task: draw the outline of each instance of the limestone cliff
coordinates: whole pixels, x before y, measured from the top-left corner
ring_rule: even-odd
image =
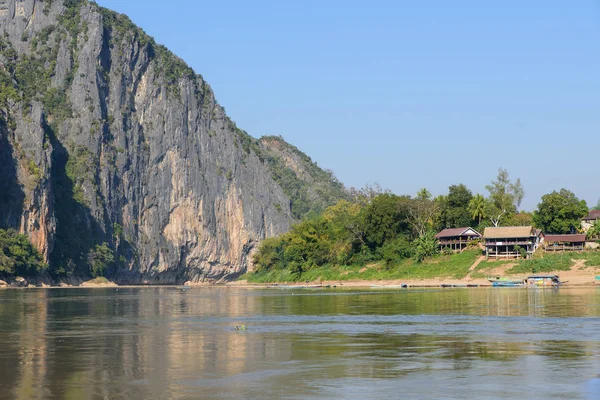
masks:
[[[83,0],[0,0],[0,228],[11,227],[25,233],[50,263],[50,272],[54,277],[85,276],[101,252],[97,246],[107,246],[113,256],[104,273],[122,283],[180,283],[188,280],[215,282],[229,279],[245,272],[255,245],[263,238],[285,232],[295,220],[313,210],[319,210],[345,195],[342,185],[307,159],[289,157],[267,139],[259,142],[237,128],[217,102],[209,85],[183,62],[134,25],[125,17]],[[310,190],[316,178],[327,190]],[[296,193],[306,193],[295,210]],[[311,166],[309,175],[298,170],[300,165]]]

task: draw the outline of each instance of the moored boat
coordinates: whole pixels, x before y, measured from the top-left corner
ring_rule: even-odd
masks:
[[[531,275],[526,279],[526,283],[530,286],[537,287],[556,287],[564,284],[567,282],[561,282],[558,275]]]
[[[493,286],[496,287],[521,287],[525,286],[525,284],[524,280],[489,280],[491,281]]]
[[[521,278],[507,278],[495,277],[493,278],[488,278],[488,281],[490,281],[494,287],[521,287],[526,285],[526,283],[525,279]]]

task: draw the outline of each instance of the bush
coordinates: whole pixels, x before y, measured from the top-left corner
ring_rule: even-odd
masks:
[[[516,245],[514,248],[515,251],[518,252],[523,259],[527,258],[527,253],[526,249],[525,249],[520,246]]]
[[[438,254],[438,247],[434,232],[429,230],[426,234],[416,239],[413,243],[415,249],[415,253],[414,258],[417,263],[421,263],[425,258]]]
[[[36,274],[47,268],[40,253],[34,248],[26,235],[22,235],[11,229],[8,230],[0,229],[0,274],[9,275],[31,276]]]
[[[442,255],[447,255],[445,256],[451,255],[455,252],[450,248],[448,247],[444,247],[442,250]]]
[[[114,259],[113,252],[108,246],[106,242],[101,245],[96,245],[94,249],[90,249],[88,253],[88,261],[90,268],[90,277],[95,278],[101,276],[103,276],[104,272],[109,265],[113,263]]]
[[[398,262],[404,259],[412,257],[414,253],[413,247],[409,241],[405,236],[401,236],[394,240],[389,240],[384,243],[384,245],[377,249],[377,254],[381,260],[383,260],[385,265],[387,268],[391,267],[394,263]]]

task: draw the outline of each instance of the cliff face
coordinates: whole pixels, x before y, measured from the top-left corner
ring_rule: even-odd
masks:
[[[189,280],[215,282],[232,278],[246,271],[254,246],[263,238],[285,232],[300,213],[292,214],[290,191],[275,174],[273,161],[282,158],[236,127],[216,101],[208,84],[175,56],[136,27],[127,18],[82,0],[0,0],[0,227],[12,227],[26,234],[49,262],[51,274],[58,277],[85,276],[98,258],[106,262],[105,275],[126,283],[179,283]],[[100,246],[110,249],[112,260],[102,257]]]

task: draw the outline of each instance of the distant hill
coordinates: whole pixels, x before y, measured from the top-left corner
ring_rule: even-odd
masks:
[[[292,215],[298,220],[311,213],[319,213],[329,206],[341,199],[348,199],[349,195],[343,184],[336,178],[332,172],[321,169],[311,158],[294,146],[284,141],[280,136],[264,136],[259,141],[260,145],[266,154],[266,161],[270,168],[273,177],[290,199]]]

